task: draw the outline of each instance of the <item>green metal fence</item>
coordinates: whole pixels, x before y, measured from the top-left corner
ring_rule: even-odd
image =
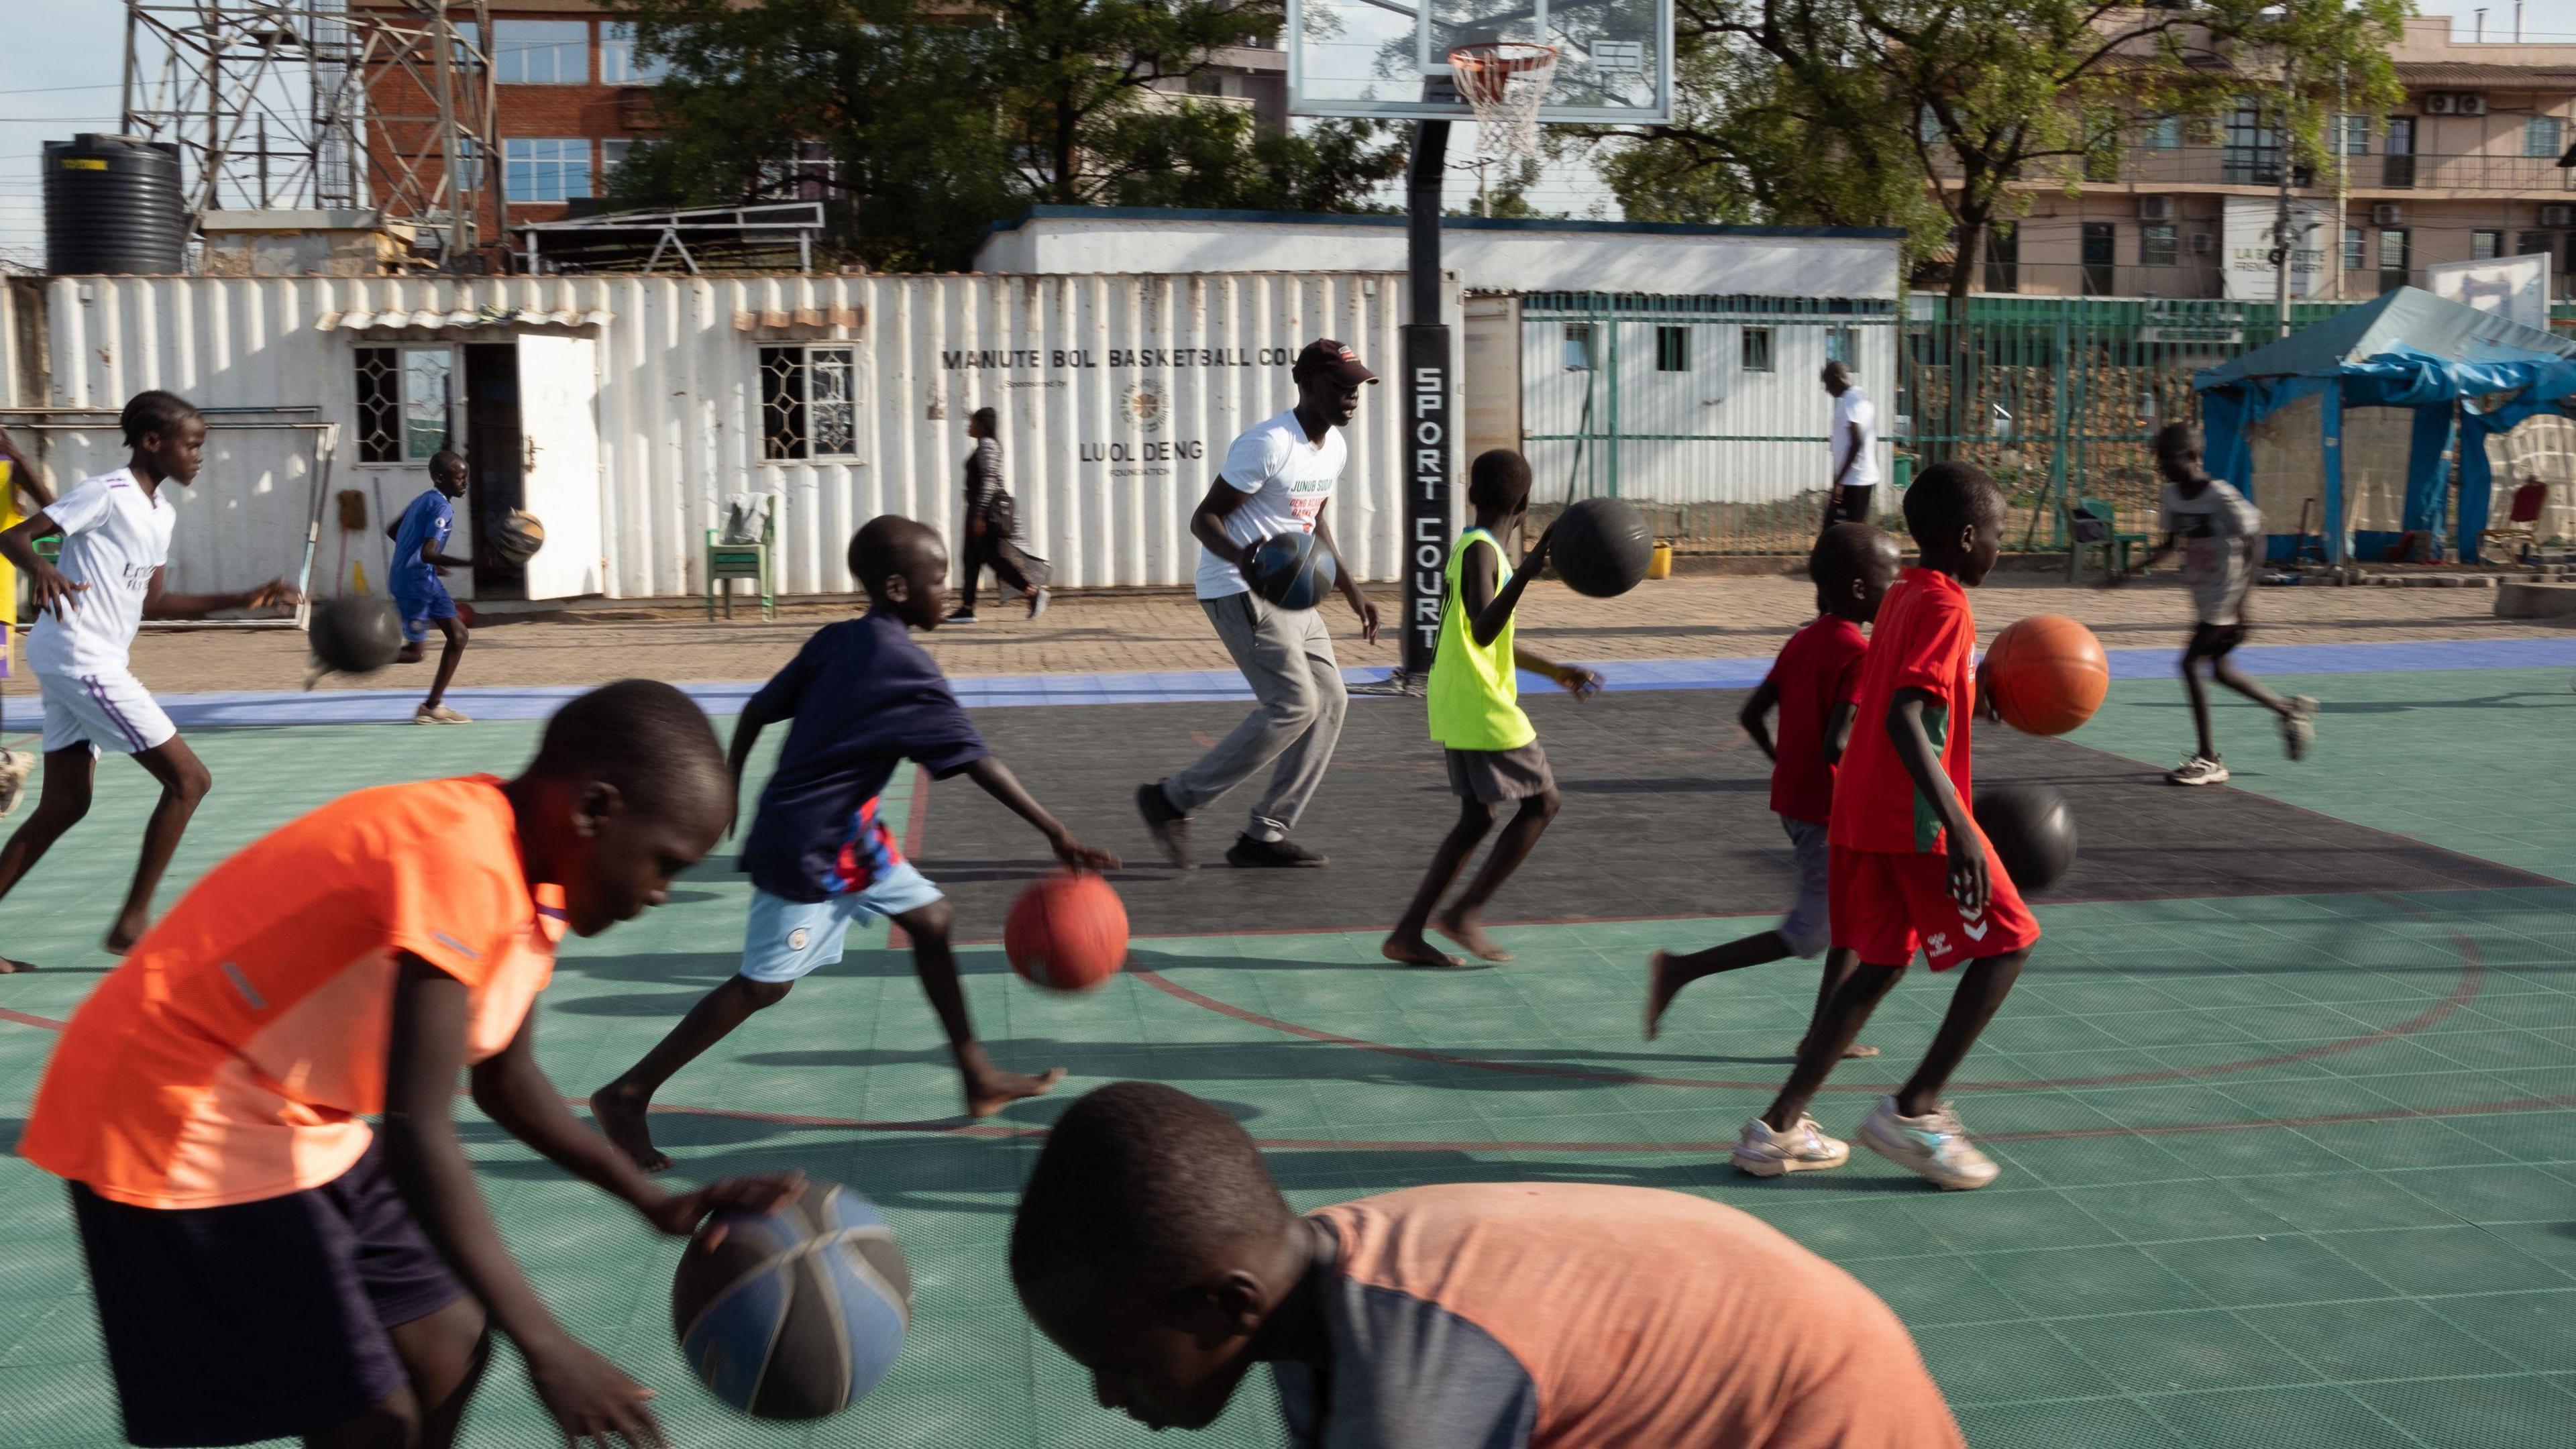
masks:
[[[1814,537],[1828,480],[1827,435],[1832,406],[1817,377],[1828,356],[1846,361],[1877,404],[1881,434],[1917,468],[1952,457],[1978,463],[2005,485],[2013,506],[2008,546],[2042,550],[2064,547],[2067,504],[2090,499],[2109,504],[2124,530],[2151,527],[2157,498],[2148,445],[2163,422],[2197,418],[2193,374],[2279,335],[2271,304],[2220,300],[1976,297],[1955,310],[1946,298],[1915,298],[1904,304],[1755,297],[1712,298],[1542,294],[1521,301],[1522,448],[1533,465],[1540,514],[1579,496],[1617,495],[1639,506],[1659,534],[1691,553],[1802,554]],[[2352,303],[2293,303],[2292,329],[2329,317]],[[2553,316],[2576,327],[2576,307],[2563,303]],[[1880,489],[1881,509],[1896,508],[1895,488]]]

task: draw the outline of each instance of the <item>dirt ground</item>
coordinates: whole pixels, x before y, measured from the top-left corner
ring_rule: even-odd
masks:
[[[776,670],[817,626],[850,612],[848,601],[791,605],[766,624],[750,609],[710,624],[695,603],[665,608],[600,605],[541,614],[485,617],[459,673],[459,685],[579,685],[639,674],[682,682],[756,681]],[[1654,581],[1617,600],[1589,600],[1549,581],[1530,589],[1519,636],[1543,654],[1584,661],[1763,655],[1813,613],[1811,585],[1796,578],[1700,576]],[[927,642],[944,667],[958,676],[1229,668],[1230,664],[1194,601],[1182,594],[1063,596],[1037,624],[1022,621],[1016,608],[986,610],[982,624],[939,630]],[[2492,618],[2492,589],[2262,588],[2254,600],[2259,640],[2286,643],[2550,635],[2557,626]],[[2176,645],[2189,620],[2188,600],[2173,579],[2149,580],[2115,591],[2069,586],[2052,573],[2001,571],[1974,597],[1986,634],[2026,614],[2058,611],[2086,621],[2111,648]],[[146,630],[135,646],[134,669],[149,687],[162,692],[296,689],[305,683],[304,636],[290,631]],[[1393,638],[1363,644],[1345,605],[1326,605],[1345,665],[1394,664]],[[427,664],[326,681],[323,687],[381,687],[427,681]],[[1392,622],[1395,600],[1387,593],[1379,607]],[[33,688],[22,678],[7,682],[11,694]]]

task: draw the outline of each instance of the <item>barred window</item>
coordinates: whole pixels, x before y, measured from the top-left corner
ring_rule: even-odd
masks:
[[[454,394],[454,355],[448,347],[378,347],[356,348],[356,368],[359,460],[366,463],[420,463],[451,443]]]
[[[1587,371],[1594,369],[1593,346],[1593,329],[1590,323],[1568,323],[1562,325],[1562,365],[1568,371]]]
[[[1741,369],[1747,372],[1769,372],[1773,370],[1773,331],[1766,327],[1747,327],[1742,330],[1741,343]]]
[[[1683,326],[1664,325],[1656,327],[1657,370],[1661,372],[1686,372],[1690,370],[1689,342],[1689,329]]]
[[[846,458],[857,454],[855,364],[854,349],[846,346],[780,346],[759,348],[758,365],[762,403],[761,426],[764,459],[775,460]]]

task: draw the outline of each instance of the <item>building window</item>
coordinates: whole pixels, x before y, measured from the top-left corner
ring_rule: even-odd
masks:
[[[2562,153],[2562,122],[2560,118],[2548,116],[2532,116],[2526,120],[2523,137],[2523,154],[2527,157],[2555,159]]]
[[[1672,325],[1656,327],[1657,367],[1658,372],[1686,372],[1690,370],[1689,349],[1689,329],[1683,326]]]
[[[1587,323],[1569,323],[1562,326],[1562,365],[1568,371],[1588,371],[1594,368],[1592,325]]]
[[[587,138],[545,139],[504,139],[504,195],[511,202],[561,202],[570,197],[595,195],[591,180],[591,141]]]
[[[766,164],[762,171],[763,195],[771,199],[811,201],[831,200],[837,192],[838,162],[825,142],[805,141],[797,143],[789,153]]]
[[[1828,326],[1825,332],[1826,354],[1827,360],[1840,362],[1853,367],[1858,366],[1857,329],[1848,325]]]
[[[618,166],[624,162],[631,153],[635,143],[631,138],[612,138],[599,141],[600,153],[599,177],[604,183]]]
[[[2368,115],[2344,114],[2336,118],[2342,141],[2339,150],[2346,155],[2369,155],[2372,124]]]
[[[2347,273],[2365,270],[2365,232],[2359,227],[2345,227],[2343,235],[2343,268]]]
[[[2174,266],[2178,260],[2178,244],[2177,229],[2173,224],[2142,225],[2139,234],[2139,263],[2144,266]]]
[[[2183,121],[2180,116],[2152,116],[2145,120],[2140,130],[2139,145],[2151,149],[2180,149],[2183,144]]]
[[[2481,229],[2471,231],[2471,260],[2483,261],[2496,259],[2500,255],[2503,235],[2502,231]]]
[[[1984,289],[1989,292],[2010,294],[2018,291],[2018,249],[2017,224],[2010,222],[1992,222],[1989,227],[1984,260]]]
[[[758,349],[763,458],[773,460],[842,458],[856,455],[855,350],[846,346],[783,346]]]
[[[492,77],[499,84],[588,84],[590,79],[590,27],[587,21],[500,20],[493,22]]]
[[[1187,92],[1192,95],[1207,97],[1222,97],[1225,93],[1225,78],[1223,74],[1212,69],[1202,69],[1189,74],[1186,83]]]
[[[2410,266],[2409,230],[2402,228],[2382,229],[2379,233],[2379,270],[2383,273],[2405,274]]]
[[[454,396],[454,354],[446,347],[369,346],[355,349],[359,460],[363,463],[424,463],[438,450],[451,445]]]
[[[2080,242],[2081,281],[2084,295],[2093,296],[2110,295],[2115,289],[2116,224],[2107,222],[2081,223]]]
[[[1766,327],[1747,327],[1742,330],[1740,359],[1742,370],[1748,372],[1769,372],[1773,370],[1773,330]]]
[[[657,83],[667,75],[666,63],[658,57],[648,58],[638,52],[634,25],[624,22],[609,22],[603,25],[600,40],[600,79],[602,84],[643,86]]]
[[[2543,255],[2548,256],[2553,253],[2551,233],[2527,231],[2520,234],[2517,256]],[[2548,269],[2554,271],[2558,270],[2554,264]]]

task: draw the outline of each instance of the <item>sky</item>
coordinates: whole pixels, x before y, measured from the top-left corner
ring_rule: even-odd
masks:
[[[124,6],[117,0],[15,0],[5,46],[0,46],[0,258],[35,267],[43,260],[39,165],[41,143],[85,131],[113,131],[117,124]],[[1605,193],[1587,174],[1553,168],[1531,197],[1541,209],[1585,215],[1610,206]],[[2525,40],[2576,41],[2576,0],[2528,0],[2523,10]],[[2513,13],[2511,0],[2489,0],[2486,33],[2490,42],[2510,38]],[[2463,3],[2426,11],[2453,14],[2455,35],[2468,38],[2473,7]],[[1453,177],[1453,194],[1473,187],[1471,177]]]

